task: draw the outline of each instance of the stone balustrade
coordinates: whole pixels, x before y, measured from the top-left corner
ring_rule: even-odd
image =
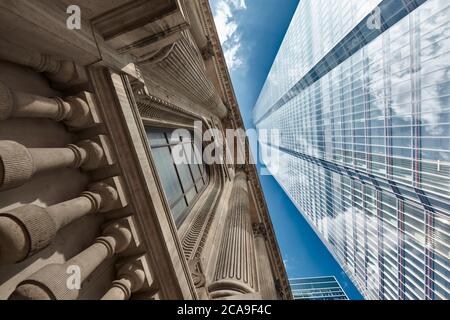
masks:
[[[102,300],[129,300],[132,294],[133,293],[139,291],[144,285],[146,277],[144,270],[135,263],[128,263],[121,267],[117,273],[118,279],[113,281],[111,289],[103,296]]]
[[[24,47],[3,39],[1,40],[2,45],[0,49],[0,59],[25,66],[44,74],[52,83],[56,84],[57,89],[63,89],[83,83],[87,81],[86,75],[83,69],[79,67],[72,61],[57,59],[49,55],[41,53],[29,47]]]
[[[89,188],[89,191],[83,192],[80,197],[44,208],[34,205],[28,205],[24,206],[4,212],[0,212],[0,265],[11,264],[17,263],[38,252],[48,246],[61,228],[86,215],[101,212],[107,212],[117,208],[121,205],[118,194],[115,188],[105,183],[96,183]]]
[[[87,171],[97,169],[102,165],[105,155],[102,147],[94,141],[88,140],[81,141],[76,145],[69,145],[64,148],[28,148],[14,141],[2,140],[0,144],[0,191],[14,188],[22,185],[32,178],[35,173],[62,168],[81,168]]]
[[[90,115],[91,109],[87,102],[79,97],[70,97],[63,99],[58,97],[50,98],[40,96],[28,93],[12,90],[0,81],[0,120],[6,120],[10,118],[46,118],[65,123],[68,127],[76,129],[81,129],[89,127],[92,123],[92,119]]]
[[[78,280],[81,288],[83,283],[105,260],[123,252],[131,245],[132,236],[129,227],[123,220],[109,224],[103,231],[103,236],[97,238],[92,245],[74,257],[63,264],[51,264],[44,267],[19,284],[13,293],[9,297],[10,300],[74,300],[78,298],[80,293],[76,286]],[[79,269],[79,278],[71,282],[73,276],[69,271],[74,269]]]

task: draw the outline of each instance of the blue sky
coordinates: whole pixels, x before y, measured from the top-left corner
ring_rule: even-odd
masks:
[[[300,0],[210,0],[218,30],[244,121],[247,128],[253,128],[252,111],[267,76],[298,4]],[[363,299],[359,293],[337,263],[272,176],[261,176],[261,181],[284,260],[289,277],[335,276],[351,299]]]

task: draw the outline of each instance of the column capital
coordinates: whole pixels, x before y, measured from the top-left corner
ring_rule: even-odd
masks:
[[[266,228],[264,224],[265,223],[254,223],[253,226],[253,232],[254,236],[261,236],[265,238],[267,238],[267,233]]]
[[[205,286],[206,282],[206,278],[204,274],[203,269],[200,258],[193,258],[195,259],[191,259],[188,263],[194,283],[197,289]]]

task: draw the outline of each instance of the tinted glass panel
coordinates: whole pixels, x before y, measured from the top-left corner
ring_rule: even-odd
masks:
[[[189,212],[190,207],[194,204],[199,195],[204,189],[208,180],[207,172],[203,164],[200,164],[201,150],[199,150],[199,157],[193,152],[194,148],[190,132],[185,130],[180,134],[173,134],[173,130],[165,129],[156,129],[147,128],[147,134],[160,180],[163,186],[167,201],[169,203],[174,219],[179,226],[182,223]]]
[[[172,160],[172,156],[168,147],[161,147],[153,150],[154,159],[157,167],[158,173],[166,195],[168,201],[170,205],[183,194]]]

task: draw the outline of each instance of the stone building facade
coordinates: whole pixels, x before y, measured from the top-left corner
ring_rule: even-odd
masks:
[[[0,299],[104,299],[115,300],[138,299],[292,299],[289,285],[255,167],[246,159],[245,165],[223,164],[206,165],[200,164],[177,165],[170,161],[173,144],[168,134],[179,127],[194,132],[194,121],[201,121],[203,129],[212,128],[219,130],[244,128],[210,9],[208,0],[76,0],[81,15],[80,28],[69,28],[76,20],[77,9],[70,0],[0,0]],[[183,146],[193,151],[191,141],[182,139]]]

